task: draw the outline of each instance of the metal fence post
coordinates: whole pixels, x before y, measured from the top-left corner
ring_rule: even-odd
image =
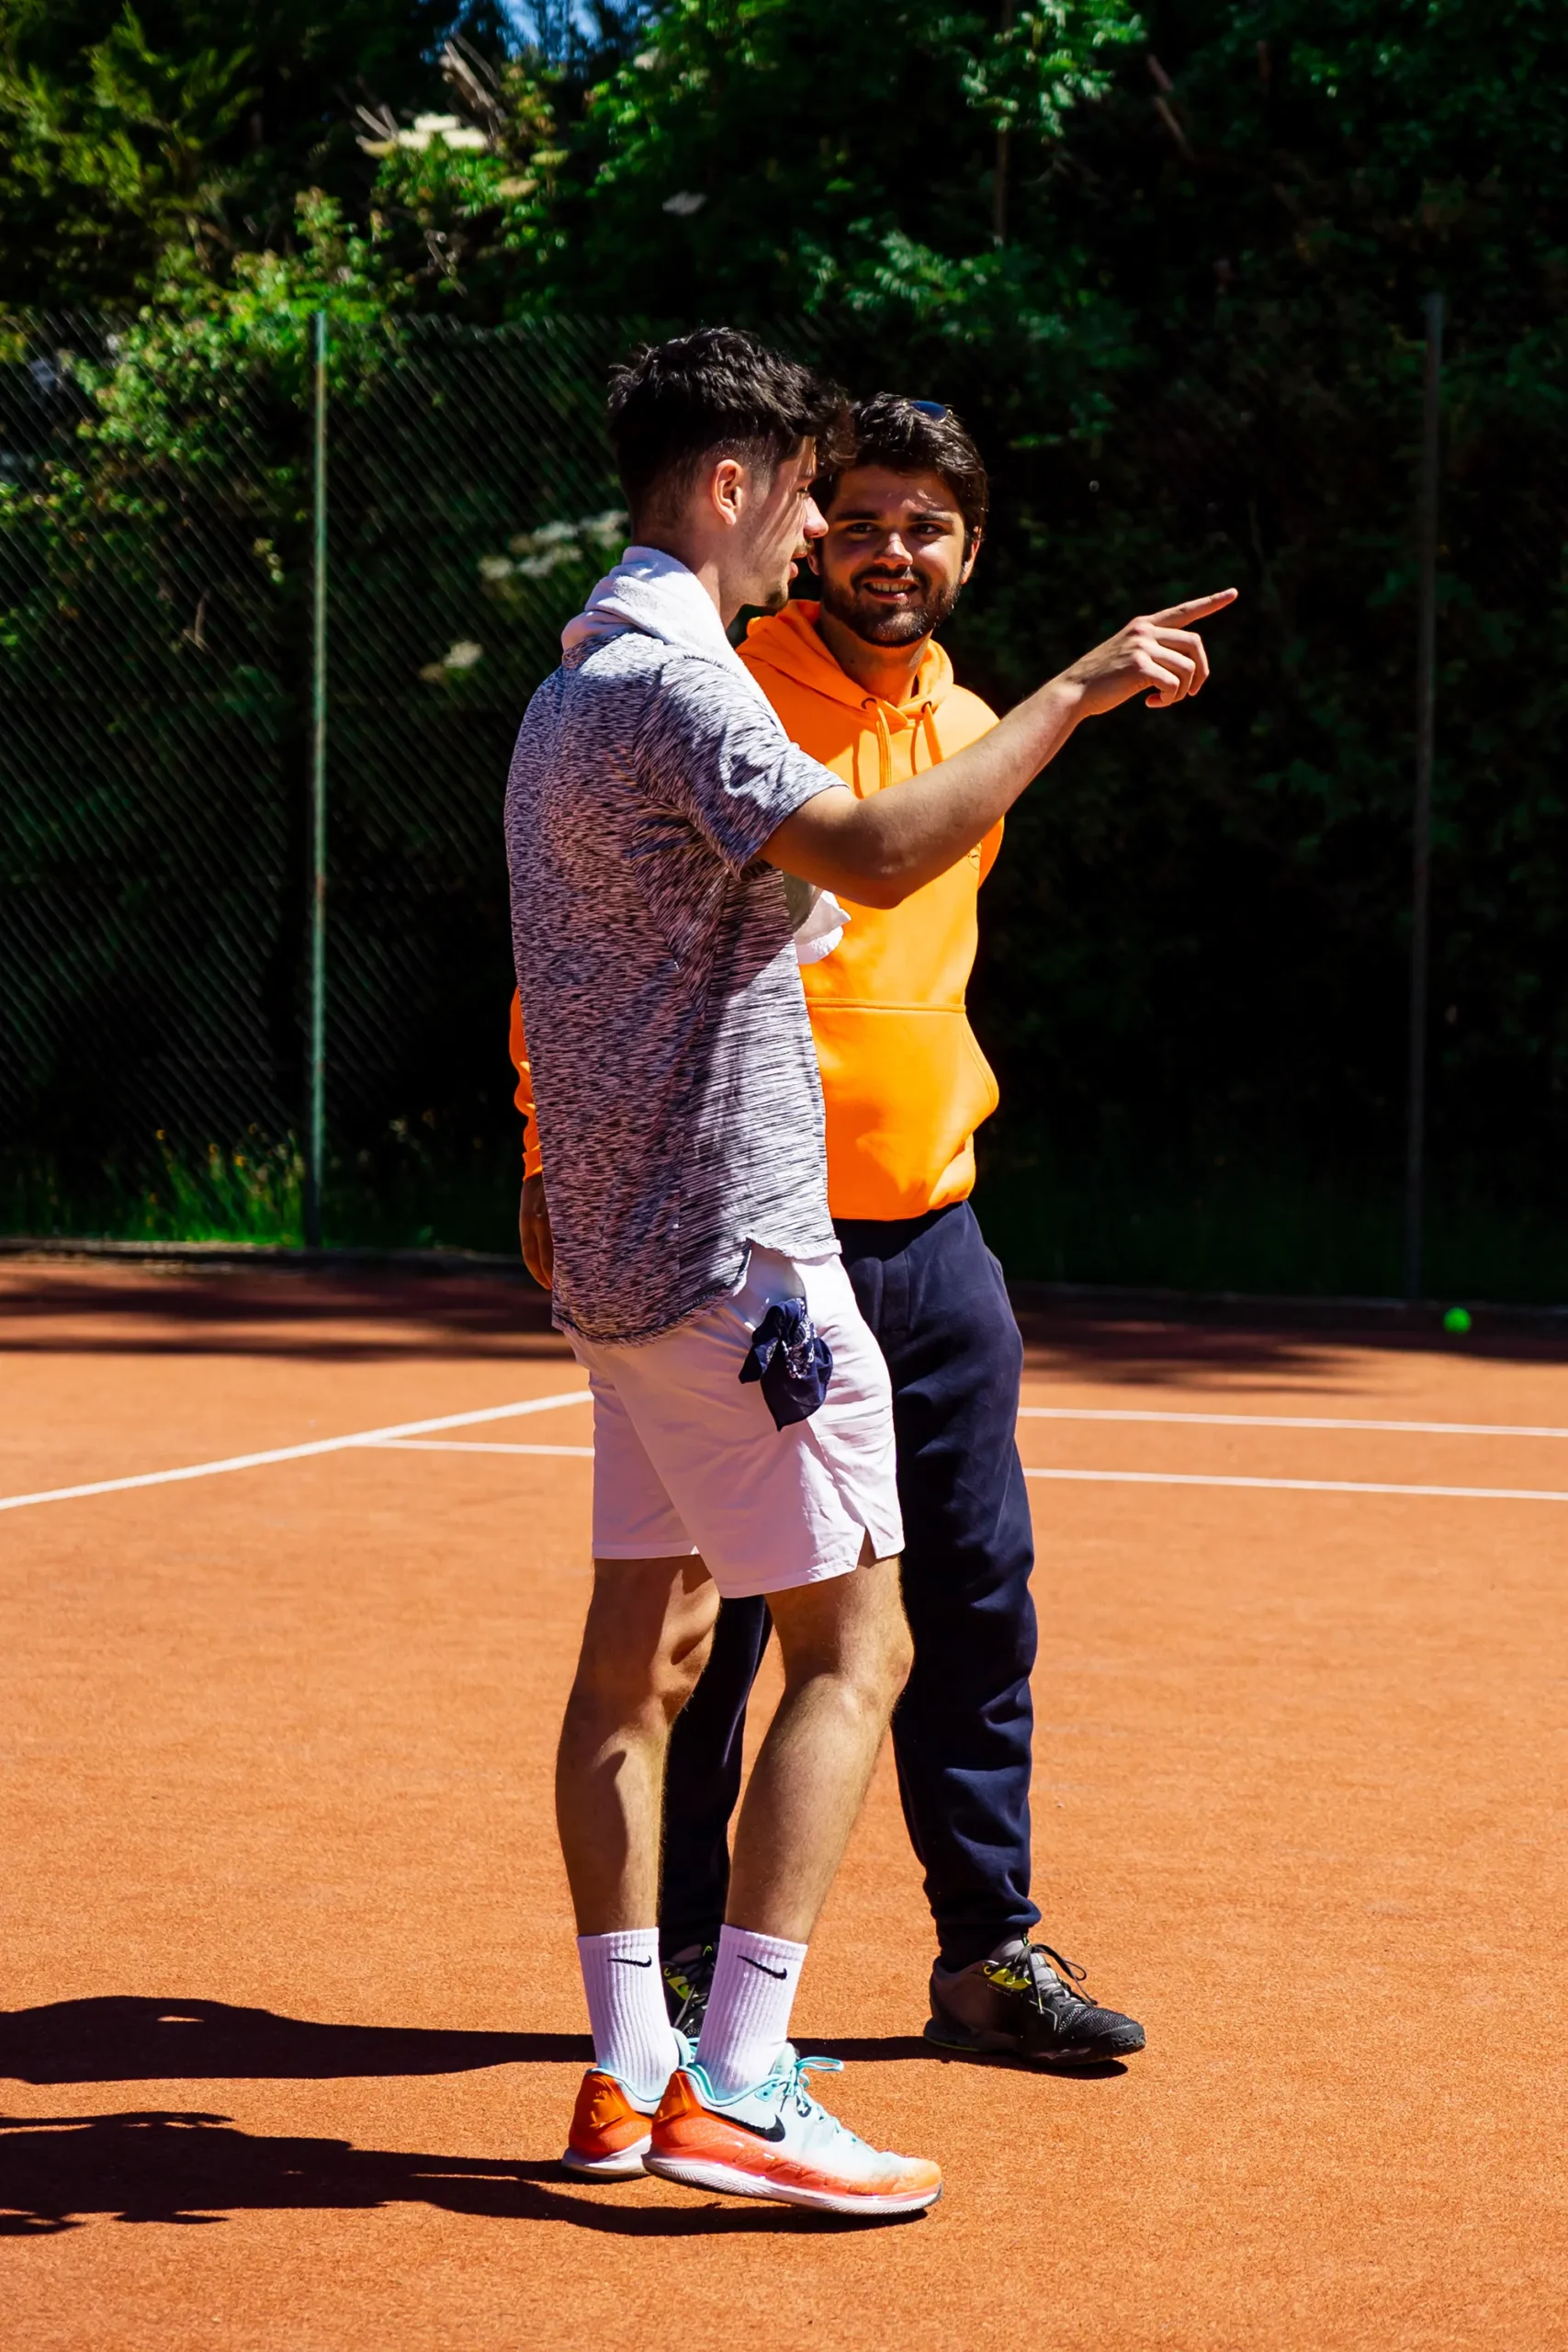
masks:
[[[1439,470],[1440,385],[1445,304],[1442,293],[1430,293],[1425,300],[1425,348],[1422,448],[1418,520],[1418,615],[1415,807],[1413,834],[1413,901],[1409,998],[1408,1097],[1404,1235],[1404,1289],[1407,1299],[1419,1298],[1422,1285],[1429,931],[1429,870],[1435,716],[1436,608]]]
[[[309,1250],[321,1250],[322,1239],[321,1216],[324,1150],[326,923],[326,757],[327,496],[327,313],[319,310],[312,319],[313,420],[310,706],[310,820],[309,1069],[308,1142],[304,1206],[304,1242]]]

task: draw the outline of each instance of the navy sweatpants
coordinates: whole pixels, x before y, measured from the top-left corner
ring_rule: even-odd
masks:
[[[908,1221],[841,1221],[837,1227],[856,1298],[889,1364],[897,1443],[897,1478],[906,1533],[902,1588],[914,1648],[913,1670],[893,1717],[892,1735],[903,1808],[946,1964],[965,1966],[1039,1920],[1030,1890],[1031,1670],[1036,1651],[1031,1516],[1015,1441],[1022,1348],[998,1267],[966,1202]],[[745,1709],[771,1627],[763,1600],[724,1603],[708,1667],[672,1731],[666,1787],[660,1926],[665,1954],[713,1939],[723,1917],[728,1878],[728,1826],[739,1792]]]

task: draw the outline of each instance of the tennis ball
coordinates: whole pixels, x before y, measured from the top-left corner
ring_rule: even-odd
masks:
[[[1466,1334],[1472,1329],[1472,1317],[1469,1312],[1461,1306],[1455,1306],[1447,1311],[1443,1318],[1444,1330],[1458,1337]]]

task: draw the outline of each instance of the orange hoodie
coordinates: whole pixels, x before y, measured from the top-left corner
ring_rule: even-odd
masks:
[[[829,1208],[836,1218],[888,1220],[917,1216],[967,1197],[975,1181],[974,1130],[998,1105],[998,1089],[967,1023],[964,996],[977,946],[977,890],[997,856],[1001,823],[964,861],[890,910],[846,902],[852,919],[835,953],[801,971],[825,1094]],[[996,725],[995,713],[955,683],[946,652],[933,642],[923,655],[912,697],[899,707],[870,695],[839,665],[816,630],[817,605],[801,600],[753,623],[739,652],[795,741],[864,798],[969,745]],[[515,1099],[526,1120],[525,1172],[540,1172],[532,1086],[519,1003],[513,996],[511,1045],[520,1079]]]

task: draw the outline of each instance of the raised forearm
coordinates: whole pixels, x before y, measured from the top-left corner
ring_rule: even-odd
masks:
[[[1235,591],[1227,589],[1135,620],[1029,697],[980,741],[926,772],[860,801],[846,791],[824,791],[800,808],[766,842],[762,854],[782,870],[871,907],[891,907],[950,868],[979,842],[1055,754],[1082,718],[1111,710],[1136,695],[1162,709],[1198,693],[1210,671],[1202,642],[1190,625],[1234,602]]]
[[[927,771],[861,800],[847,793],[825,795],[785,822],[767,846],[770,859],[808,880],[869,906],[892,906],[950,869],[981,841],[1066,741],[1080,715],[1082,698],[1076,687],[1056,679],[1014,709],[982,739]]]

